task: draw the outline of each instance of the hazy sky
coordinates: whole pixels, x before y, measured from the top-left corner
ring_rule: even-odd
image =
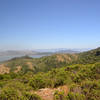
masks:
[[[100,46],[100,0],[0,0],[0,49],[37,49],[56,48],[94,48]]]

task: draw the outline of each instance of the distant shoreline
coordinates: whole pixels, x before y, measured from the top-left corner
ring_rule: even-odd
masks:
[[[9,55],[5,56],[0,56],[0,63],[6,61],[7,61],[16,57],[22,57],[26,55],[13,55],[7,56]],[[28,55],[29,57],[36,58],[40,58],[44,56],[48,56],[52,54],[36,54],[34,55]]]

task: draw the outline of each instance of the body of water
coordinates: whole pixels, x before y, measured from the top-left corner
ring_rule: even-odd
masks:
[[[6,61],[16,57],[21,57],[26,55],[12,55],[10,56],[0,56],[0,62]],[[49,56],[51,54],[45,54],[47,55],[42,54],[44,55],[30,55],[30,57],[35,58],[39,58],[45,56]]]

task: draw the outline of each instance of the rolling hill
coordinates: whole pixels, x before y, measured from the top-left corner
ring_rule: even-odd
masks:
[[[56,54],[52,54],[54,55],[38,58],[33,58],[26,56],[21,57],[19,58],[15,58],[5,62],[2,64],[0,65],[3,66],[3,67],[0,67],[0,69],[3,69],[7,67],[9,70],[9,72],[21,72],[19,71],[26,73],[24,72],[31,71],[32,71],[36,73],[37,72],[42,72],[40,71],[45,72],[51,70],[53,68],[59,68],[67,65],[76,64],[89,64],[93,63],[98,62],[100,61],[100,48],[99,48],[85,52],[72,54],[60,54],[62,53],[58,54],[60,53]],[[3,72],[5,71],[1,70],[1,74],[2,72],[5,73]]]

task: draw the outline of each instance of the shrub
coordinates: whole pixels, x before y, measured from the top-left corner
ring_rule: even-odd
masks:
[[[65,96],[63,91],[55,91],[54,96],[54,100],[66,100]]]
[[[31,94],[27,92],[26,92],[22,98],[21,100],[43,100],[36,94]]]
[[[42,75],[41,74],[37,74],[39,75],[36,75],[30,80],[29,85],[33,87],[34,89],[38,89],[46,87],[45,86],[45,81]]]
[[[18,92],[19,91],[17,91],[13,88],[6,88],[2,89],[2,90],[0,94],[0,100],[19,100],[20,99],[19,95],[20,96]]]
[[[85,95],[77,93],[69,92],[68,97],[67,95],[67,100],[86,100],[85,97]]]

